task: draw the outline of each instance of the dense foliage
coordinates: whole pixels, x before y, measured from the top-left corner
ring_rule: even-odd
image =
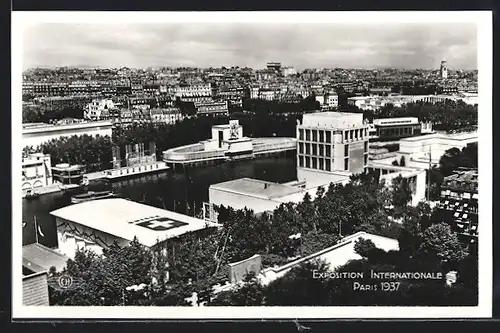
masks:
[[[65,118],[72,118],[83,119],[84,112],[82,108],[77,106],[71,107],[61,107],[57,108],[40,106],[23,106],[22,111],[22,123],[35,123],[39,122],[48,123]]]
[[[382,305],[429,304],[473,304],[476,296],[474,282],[477,277],[477,253],[460,242],[449,226],[438,219],[427,203],[420,203],[417,207],[403,206],[387,210],[396,187],[379,184],[376,173],[352,177],[348,185],[330,185],[326,191],[321,188],[313,199],[307,193],[299,204],[287,203],[281,205],[270,214],[255,214],[249,209],[235,211],[230,208],[218,207],[219,221],[223,226],[219,229],[209,229],[204,235],[189,233],[169,243],[165,250],[147,250],[134,241],[129,247],[121,248],[115,245],[101,257],[89,252],[78,252],[74,261],[68,263],[67,272],[80,281],[78,288],[61,292],[52,290],[51,297],[53,304],[116,304],[183,305],[194,291],[197,296],[197,302],[209,305],[301,305],[378,304]],[[370,270],[388,271],[447,272],[451,270],[459,270],[459,283],[453,287],[445,287],[443,279],[435,283],[427,281],[403,281],[399,290],[388,296],[387,292],[367,293],[353,290],[352,281],[341,279],[319,279],[313,277],[312,270],[329,271],[325,264],[310,262],[294,269],[282,278],[265,287],[254,277],[248,276],[246,283],[215,295],[212,286],[228,282],[227,264],[258,254],[262,255],[264,267],[284,264],[294,257],[308,255],[337,244],[341,234],[345,236],[358,231],[365,231],[398,239],[400,251],[382,251],[369,241],[362,240],[355,243],[355,251],[363,258],[349,263],[338,269],[351,272],[365,272],[366,277]],[[128,285],[146,283],[148,288],[145,293],[122,292]],[[432,301],[421,295],[435,289],[438,296]],[[399,223],[393,222],[391,216],[401,219]],[[295,239],[288,236],[302,234]]]
[[[51,155],[51,164],[55,165],[59,163],[80,164],[85,166],[87,172],[92,172],[112,168],[111,138],[108,136],[90,136],[88,135],[76,136],[56,138],[44,143],[38,147],[24,147],[23,153],[38,151]]]
[[[478,123],[478,109],[477,105],[469,105],[461,101],[446,100],[446,101],[436,103],[420,102],[410,103],[397,107],[391,104],[386,105],[377,110],[361,110],[354,106],[348,105],[342,108],[342,111],[349,112],[363,113],[365,119],[371,122],[373,119],[399,117],[417,117],[422,122],[432,122],[434,130],[448,131],[465,130],[472,130],[476,128]]]
[[[428,177],[430,177],[430,200],[436,200],[440,197],[441,188],[444,178],[450,175],[455,171],[461,168],[472,169],[478,169],[478,143],[471,143],[461,150],[457,148],[452,148],[446,151],[444,155],[440,158],[439,167],[434,166],[428,173]]]

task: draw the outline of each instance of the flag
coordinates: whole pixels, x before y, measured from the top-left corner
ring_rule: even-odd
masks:
[[[38,226],[38,230],[39,234],[43,237],[45,237],[39,225]]]

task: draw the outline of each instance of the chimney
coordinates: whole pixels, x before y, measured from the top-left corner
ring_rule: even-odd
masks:
[[[264,189],[267,189],[269,185],[270,184],[266,183],[264,185]]]

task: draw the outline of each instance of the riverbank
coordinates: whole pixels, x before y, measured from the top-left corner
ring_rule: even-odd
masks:
[[[149,174],[165,172],[171,168],[165,164],[162,160],[157,162],[148,164],[131,166],[115,169],[110,169],[91,173],[87,173],[82,176],[90,181],[97,181],[104,180],[111,181],[116,180],[116,181],[132,177],[141,177]],[[51,185],[34,189],[33,189],[37,194],[42,195],[59,192],[61,191],[60,184],[51,184]],[[22,198],[25,198],[27,193],[23,191]]]

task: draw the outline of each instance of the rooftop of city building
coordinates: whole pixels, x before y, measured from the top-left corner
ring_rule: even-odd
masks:
[[[210,187],[220,190],[234,193],[252,196],[267,199],[277,198],[296,193],[300,190],[295,187],[256,179],[246,178],[242,178],[211,185]]]
[[[136,237],[140,243],[146,246],[154,246],[158,241],[162,242],[167,239],[174,238],[186,233],[212,227],[218,226],[218,224],[209,222],[193,217],[146,205],[120,198],[112,198],[85,202],[64,207],[51,212],[50,214],[58,218],[82,225],[92,229],[101,231],[114,236],[131,241]]]

